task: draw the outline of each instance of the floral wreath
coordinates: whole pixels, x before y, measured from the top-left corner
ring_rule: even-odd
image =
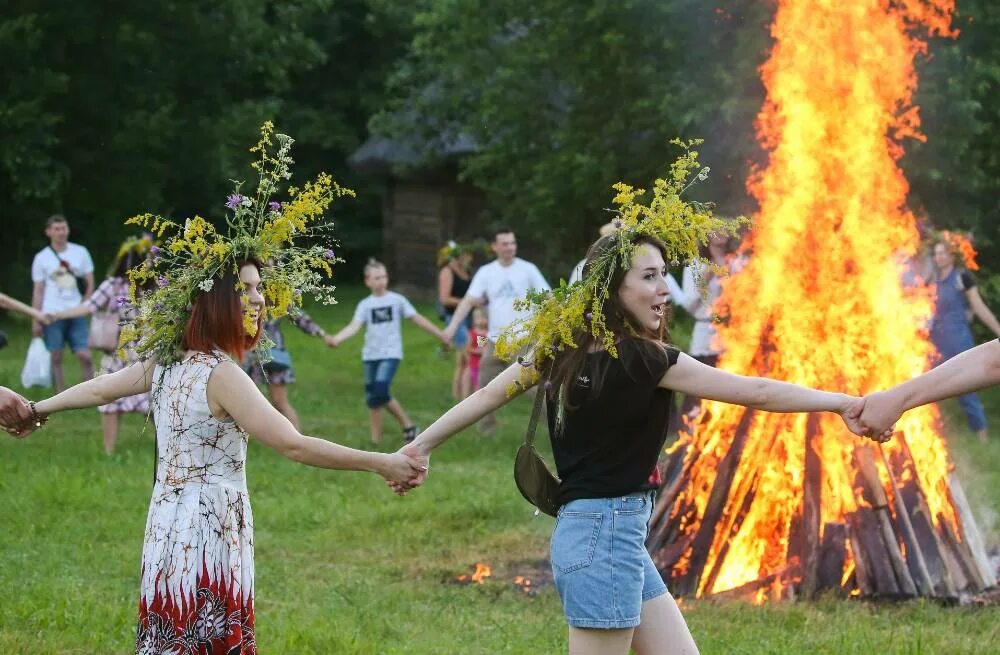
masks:
[[[613,356],[617,358],[616,335],[608,329],[602,309],[610,293],[609,284],[615,270],[631,268],[637,236],[647,235],[662,241],[666,247],[667,260],[674,265],[701,262],[722,275],[725,271],[700,254],[699,247],[707,242],[712,233],[735,234],[750,221],[742,216],[729,220],[713,216],[711,203],[682,200],[681,195],[695,183],[707,179],[710,169],[699,165],[698,152],[692,148],[703,140],[682,141],[675,139],[670,142],[685,151],[672,163],[668,177],[654,180],[648,204],[641,202],[647,191],[619,182],[612,187],[618,192],[612,201],[615,207],[613,246],[588,264],[582,280],[569,285],[563,280],[558,288],[548,291],[529,292],[525,298],[514,301],[515,309],[527,311],[527,316],[516,321],[502,332],[496,344],[497,357],[511,361],[523,352],[529,352],[521,360],[525,367],[520,385],[536,383],[543,364],[563,348],[577,348],[573,334],[584,329]]]
[[[976,260],[977,252],[973,247],[971,240],[968,234],[946,230],[941,230],[932,234],[933,239],[931,243],[943,243],[947,245],[950,250],[960,256],[966,268],[971,271],[979,270],[979,266]]]
[[[257,156],[251,167],[260,175],[255,196],[241,194],[242,182],[235,182],[234,192],[227,197],[226,235],[219,234],[212,224],[198,214],[181,224],[147,212],[124,221],[148,229],[160,238],[171,231],[161,246],[151,246],[151,263],[129,269],[130,295],[118,301],[135,305],[135,318],[122,326],[119,348],[131,347],[141,357],[151,357],[164,364],[180,361],[183,332],[194,300],[200,293],[210,291],[228,270],[237,275],[240,262],[251,258],[261,263],[261,291],[266,300],[265,319],[298,314],[303,294],[312,294],[326,304],[335,304],[334,287],[328,283],[334,264],[341,261],[333,250],[332,223],[322,221],[326,209],[336,198],[355,195],[353,191],[339,185],[325,172],[301,188],[288,187],[288,200],[281,202],[272,199],[283,181],[290,179],[292,137],[276,133],[270,120],[260,127],[260,141],[249,150]],[[257,326],[248,303],[244,302],[243,325],[248,335],[257,335]],[[269,361],[272,343],[264,333],[256,349],[262,361]],[[305,236],[313,245],[296,245],[293,240]],[[243,297],[247,293],[239,282],[235,287]],[[155,281],[152,290],[143,292],[143,286]]]
[[[153,234],[145,232],[139,235],[126,238],[119,247],[109,269],[109,275],[119,266],[122,261],[126,261],[127,268],[131,268],[142,263],[149,254],[155,244]]]
[[[480,253],[488,253],[489,249],[488,245],[483,239],[478,239],[468,243],[460,243],[453,240],[448,240],[438,251],[436,257],[436,264],[438,268],[442,267],[448,263],[451,259],[457,258],[463,254],[469,253],[473,254]]]

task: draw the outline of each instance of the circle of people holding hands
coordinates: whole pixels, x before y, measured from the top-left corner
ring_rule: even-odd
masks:
[[[332,251],[299,249],[291,244],[320,214],[309,214],[300,194],[284,202],[268,201],[275,190],[265,185],[257,200],[229,196],[235,223],[257,227],[251,246],[188,221],[162,248],[149,236],[124,242],[106,280],[94,290],[93,266],[85,249],[70,242],[66,218],[52,217],[46,229],[52,246],[37,255],[32,270],[36,287],[31,308],[1,295],[3,306],[31,315],[50,355],[57,394],[36,403],[0,387],[0,426],[16,438],[24,438],[58,412],[99,406],[106,450],[113,450],[122,412],[150,413],[155,423],[157,466],[143,544],[136,652],[255,652],[253,522],[244,470],[249,436],[290,459],[313,467],[374,472],[401,495],[427,481],[430,454],[452,436],[477,423],[484,436],[496,432],[495,411],[522,393],[543,393],[560,487],[558,516],[549,546],[554,578],[568,625],[570,653],[697,653],[686,623],[644,547],[655,487],[649,480],[668,433],[673,392],[775,412],[834,412],[852,432],[881,442],[891,438],[894,423],[908,409],[1000,383],[1000,340],[975,347],[961,334],[949,359],[919,377],[862,398],[719,370],[710,308],[720,288],[707,263],[732,271],[740,267],[721,219],[698,235],[706,250],[692,254],[680,285],[668,274],[674,248],[654,229],[633,220],[606,226],[572,276],[581,282],[570,289],[589,289],[583,323],[570,325],[576,347],[536,346],[508,364],[499,355],[512,327],[532,320],[520,299],[551,290],[537,266],[518,257],[515,231],[499,228],[489,245],[496,259],[471,273],[474,248],[448,244],[439,263],[438,306],[444,329],[422,316],[404,296],[389,289],[388,268],[372,259],[364,267],[364,283],[372,293],[358,303],[350,323],[331,335],[292,305],[338,261]],[[286,316],[299,329],[335,348],[364,329],[363,382],[373,444],[383,441],[383,408],[399,423],[405,443],[396,453],[368,452],[304,434],[287,390],[296,378],[280,327]],[[421,432],[390,389],[403,357],[402,322],[405,318],[456,350],[451,392],[458,403]],[[66,344],[80,360],[85,377],[91,376],[86,316],[102,316],[123,331],[119,343],[102,345],[101,374],[65,390],[56,371]],[[954,274],[954,262],[935,254],[940,303],[966,311],[974,285]],[[669,345],[669,303],[684,306],[696,319],[690,355]],[[176,313],[154,333],[141,328],[154,311]],[[970,307],[1000,336],[1000,327],[980,300]],[[281,152],[290,143],[276,135],[278,153],[264,164],[288,169]],[[337,196],[335,183],[325,182],[330,193],[310,198],[324,209]],[[696,279],[707,281],[707,296],[696,289]],[[958,328],[941,319],[941,334]],[[697,413],[696,399],[681,411]]]

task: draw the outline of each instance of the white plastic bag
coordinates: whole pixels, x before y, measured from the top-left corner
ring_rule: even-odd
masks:
[[[52,383],[51,378],[51,357],[41,337],[34,337],[30,343],[21,376],[22,386],[26,388],[33,386],[50,387]]]

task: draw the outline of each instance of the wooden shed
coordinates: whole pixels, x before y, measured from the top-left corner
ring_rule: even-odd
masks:
[[[448,240],[465,241],[487,237],[486,205],[484,193],[475,187],[459,181],[457,175],[457,161],[464,155],[472,152],[475,146],[471,139],[460,135],[439,148],[439,163],[434,167],[420,167],[422,159],[416,148],[393,139],[373,135],[348,159],[351,166],[361,171],[385,178],[387,189],[383,209],[383,256],[392,276],[393,286],[408,294],[427,297],[436,293],[437,268],[435,262],[437,250]]]

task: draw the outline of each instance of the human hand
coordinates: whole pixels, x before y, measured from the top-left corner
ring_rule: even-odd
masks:
[[[446,350],[450,350],[452,346],[452,340],[448,337],[444,331],[439,331],[437,336],[442,345]]]
[[[334,336],[328,335],[324,335],[322,338],[328,347],[335,348],[340,345]]]
[[[890,390],[869,394],[851,409],[850,416],[852,420],[857,420],[872,438],[880,442],[886,441],[892,434],[895,422],[900,418],[903,412],[902,401],[895,396]],[[884,435],[884,438],[878,438],[872,435]]]
[[[447,343],[450,344],[454,337],[457,328],[454,327],[450,324],[444,328],[441,333],[444,338],[442,340]]]
[[[426,466],[415,459],[410,457],[399,450],[395,453],[381,455],[379,467],[377,471],[400,496],[414,486],[413,482],[417,480],[420,474],[426,472]]]
[[[45,313],[37,312],[35,319],[44,325],[49,325],[58,319],[58,315],[54,313]]]
[[[406,444],[399,452],[407,456],[412,460],[417,462],[422,468],[415,477],[405,483],[387,482],[392,490],[399,495],[402,495],[425,482],[429,473],[429,453],[424,452],[420,447],[414,444]]]
[[[41,337],[43,333],[42,325],[37,319],[32,321],[32,337]]]
[[[27,401],[20,395],[4,387],[0,387],[0,427],[16,438],[23,438],[32,432],[34,428],[33,415]]]

